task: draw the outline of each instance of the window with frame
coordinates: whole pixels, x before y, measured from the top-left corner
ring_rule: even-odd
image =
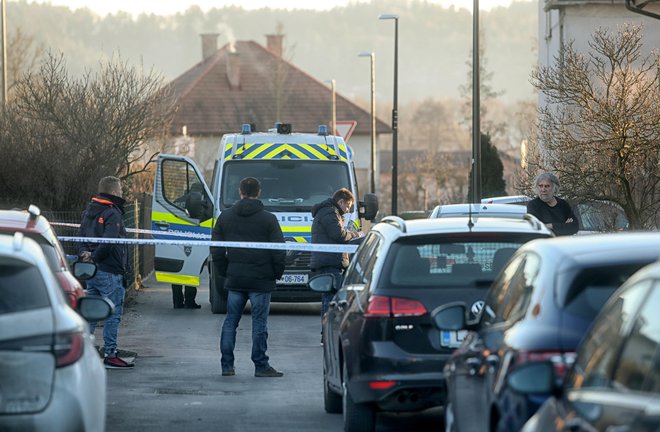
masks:
[[[201,192],[204,200],[205,193],[200,179],[192,166],[185,161],[177,160],[165,160],[162,164],[162,194],[166,201],[185,212],[186,200],[191,191]]]
[[[353,259],[351,264],[347,270],[344,282],[344,285],[357,284],[366,284],[369,278],[367,273],[370,261],[374,258],[374,252],[379,241],[379,235],[375,232],[370,232],[365,238],[362,244],[356,253],[356,255]]]
[[[42,308],[49,307],[50,303],[48,295],[47,287],[38,267],[28,263],[8,257],[1,257],[0,262],[0,315],[25,311]]]

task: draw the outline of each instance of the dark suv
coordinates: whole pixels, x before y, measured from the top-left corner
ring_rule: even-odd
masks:
[[[324,396],[326,412],[344,412],[344,431],[373,431],[377,411],[415,411],[443,404],[447,395],[442,369],[451,352],[459,345],[466,332],[440,331],[433,327],[430,312],[440,305],[461,300],[468,304],[475,314],[481,310],[486,290],[511,255],[523,244],[533,239],[552,237],[552,233],[534,218],[514,219],[481,217],[477,220],[464,217],[406,221],[397,217],[388,217],[373,227],[360,246],[347,269],[342,287],[336,294],[323,321],[324,355]],[[332,285],[332,276],[322,275],[311,280],[309,286],[316,291],[329,291]]]

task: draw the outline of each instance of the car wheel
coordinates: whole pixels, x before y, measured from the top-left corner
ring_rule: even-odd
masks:
[[[211,310],[213,314],[227,314],[227,300],[228,292],[224,288],[224,278],[216,274],[210,265],[213,273],[210,278],[210,290],[209,298],[211,306]]]
[[[444,416],[445,432],[456,432],[455,419],[452,403],[448,402],[445,407],[444,412]]]
[[[376,415],[375,411],[369,404],[363,403],[354,403],[348,390],[347,379],[347,369],[345,363],[343,367],[342,381],[343,395],[342,399],[344,427],[344,432],[372,432],[375,428],[375,419]]]
[[[342,395],[339,394],[330,389],[328,381],[326,375],[325,366],[324,368],[323,376],[324,394],[324,408],[327,413],[333,413],[333,414],[342,412]]]

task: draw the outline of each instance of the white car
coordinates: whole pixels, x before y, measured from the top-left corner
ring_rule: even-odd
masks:
[[[91,296],[79,299],[75,312],[68,304],[64,293],[38,244],[21,233],[0,236],[0,431],[103,431],[105,427],[106,401],[106,371],[96,350],[85,319],[102,320],[109,316],[114,306],[109,300]]]
[[[501,217],[519,219],[523,219],[526,214],[526,207],[522,206],[506,204],[491,204],[482,202],[481,204],[474,203],[470,204],[466,203],[458,204],[439,205],[434,208],[429,217],[431,219],[449,217],[466,217],[470,216],[477,218],[482,216],[495,217]],[[533,217],[531,214],[527,217]]]

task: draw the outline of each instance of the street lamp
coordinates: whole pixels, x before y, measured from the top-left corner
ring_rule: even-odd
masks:
[[[2,31],[1,37],[2,37],[1,55],[2,59],[2,107],[6,106],[7,102],[7,62],[6,23],[6,0],[0,0],[1,8],[0,12],[0,16]]]
[[[472,203],[480,203],[481,199],[481,149],[480,144],[481,140],[480,125],[480,81],[479,44],[479,0],[473,0],[473,75],[472,86],[473,90],[472,99],[472,132],[473,136],[472,143]]]
[[[331,84],[332,100],[331,110],[332,112],[332,122],[331,120],[332,135],[336,135],[337,134],[336,127],[336,82],[333,78],[332,80],[326,80],[325,83],[327,83]]]
[[[370,79],[371,88],[371,159],[371,173],[370,179],[371,193],[376,193],[376,119],[375,88],[375,52],[362,52],[357,56],[362,57],[370,57],[371,81]]]
[[[398,90],[397,86],[398,80],[398,22],[399,16],[391,14],[381,14],[378,19],[385,20],[394,20],[395,24],[394,49],[394,87],[392,117],[392,130],[393,134],[392,143],[392,207],[391,214],[397,215],[398,183]]]

